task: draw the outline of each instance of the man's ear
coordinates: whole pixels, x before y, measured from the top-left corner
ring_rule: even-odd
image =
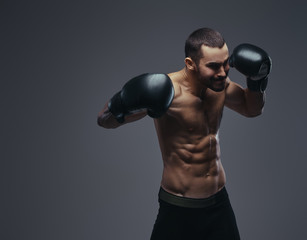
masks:
[[[195,63],[190,57],[186,57],[185,60],[185,64],[188,69],[192,71],[194,71],[196,68],[196,64]]]

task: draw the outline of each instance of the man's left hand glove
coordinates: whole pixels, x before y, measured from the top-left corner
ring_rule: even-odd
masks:
[[[229,63],[230,67],[234,67],[236,69],[247,77],[247,84],[248,88],[252,91],[259,92],[264,92],[267,86],[268,79],[268,75],[271,71],[272,61],[268,54],[262,49],[256,46],[249,44],[245,43],[237,46],[233,51],[232,55],[230,56]]]

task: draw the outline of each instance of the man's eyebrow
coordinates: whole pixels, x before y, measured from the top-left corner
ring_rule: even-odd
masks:
[[[205,65],[221,65],[227,62],[228,62],[229,58],[229,56],[224,62],[220,62],[216,61],[209,62]]]

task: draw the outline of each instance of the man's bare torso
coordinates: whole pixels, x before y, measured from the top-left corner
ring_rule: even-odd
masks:
[[[225,90],[220,92],[215,92],[209,89],[203,92],[200,97],[193,95],[183,83],[183,70],[175,73],[169,74],[175,90],[175,95],[172,103],[166,114],[162,117],[155,120],[155,125],[158,136],[163,159],[164,166],[161,186],[170,193],[180,196],[195,198],[205,198],[210,196],[217,192],[224,186],[226,181],[224,169],[221,163],[218,133],[224,105],[225,97]]]

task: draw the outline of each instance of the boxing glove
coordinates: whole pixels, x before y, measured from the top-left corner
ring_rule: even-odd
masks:
[[[122,90],[115,94],[111,99],[108,104],[109,111],[112,113],[119,123],[123,123],[126,115],[131,114],[134,112],[141,110],[146,109],[149,116],[153,118],[158,118],[162,116],[167,110],[171,103],[174,96],[174,89],[171,81],[169,77],[165,74],[152,74],[146,73],[131,79],[123,86]]]
[[[235,68],[247,77],[247,84],[248,88],[252,91],[258,92],[262,92],[266,89],[268,80],[268,76],[271,70],[272,63],[271,59],[267,53],[262,49],[258,47],[251,44],[243,43],[245,44],[241,44],[234,49],[232,55],[230,56],[229,63],[230,66]]]

